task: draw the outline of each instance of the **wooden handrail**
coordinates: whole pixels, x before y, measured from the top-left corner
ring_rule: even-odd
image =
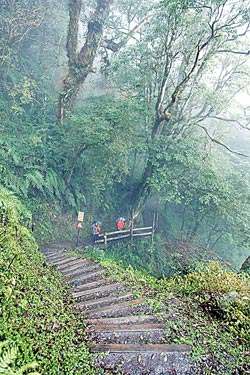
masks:
[[[133,234],[134,238],[135,237],[143,236],[152,235],[152,232],[148,232],[144,233],[141,233]]]
[[[107,242],[115,240],[118,240],[131,237],[131,238],[136,237],[148,236],[150,235],[152,236],[154,231],[152,226],[148,226],[150,227],[135,228],[131,227],[133,228],[118,231],[108,232],[103,233],[99,234],[99,237],[96,243],[103,243],[107,244]],[[149,230],[151,229],[151,231],[150,232],[138,233],[134,233],[137,232],[141,232]]]
[[[138,231],[151,229],[154,227],[150,226],[149,227],[135,228],[134,227],[133,232]]]

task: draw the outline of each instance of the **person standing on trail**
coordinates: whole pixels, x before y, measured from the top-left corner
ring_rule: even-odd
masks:
[[[98,241],[99,235],[101,229],[99,224],[100,223],[96,222],[92,224],[93,236],[94,243],[96,243]]]
[[[121,217],[117,219],[116,222],[116,227],[118,231],[119,231],[123,230],[125,223],[125,219]]]

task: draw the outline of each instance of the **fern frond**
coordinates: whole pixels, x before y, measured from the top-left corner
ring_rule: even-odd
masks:
[[[2,352],[2,350],[5,344],[5,342],[0,342],[0,355]]]
[[[31,362],[31,363],[23,365],[23,367],[22,365],[18,371],[18,374],[16,375],[20,375],[19,374],[21,375],[24,374],[27,370],[31,369],[35,369],[38,365],[38,363],[36,362]],[[37,372],[32,372],[30,373],[29,371],[29,375],[40,374]]]
[[[26,178],[19,178],[18,181],[18,192],[22,192],[20,193],[25,196],[26,198],[27,196],[30,184],[30,181]]]
[[[72,193],[68,192],[66,196],[66,200],[71,207],[76,207],[76,202],[74,197]]]
[[[64,191],[65,187],[65,183],[64,181],[53,169],[49,168],[46,173],[46,188],[47,188],[50,195],[54,195],[58,198],[59,198],[62,191]]]
[[[5,351],[0,358],[0,373],[3,374],[7,374],[7,369],[8,371],[9,375],[12,371],[9,367],[12,363],[13,364],[17,356],[17,349],[16,347],[12,347],[5,350]]]
[[[76,189],[75,193],[77,201],[77,203],[80,207],[82,204],[86,205],[87,203],[85,195],[84,195],[80,192],[78,191],[81,189],[77,190]]]
[[[45,183],[44,178],[40,171],[38,170],[33,170],[33,171],[26,174],[25,177],[33,187],[34,188],[38,189],[40,192],[44,192],[44,187]]]
[[[18,350],[17,347],[13,346],[12,348],[8,348],[4,349],[5,345],[6,347],[6,342],[0,342],[0,374],[7,375],[22,375],[28,371],[34,369],[38,366],[37,362],[32,362],[24,365],[17,369],[12,368],[17,357]],[[38,371],[33,371],[28,373],[30,375],[41,375]]]

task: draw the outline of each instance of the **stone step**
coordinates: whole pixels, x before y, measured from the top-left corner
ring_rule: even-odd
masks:
[[[61,263],[64,264],[64,263],[67,264],[71,261],[69,261],[69,256],[65,254],[59,258],[54,259],[50,259],[46,258],[46,260],[48,263],[53,265],[56,266],[60,265]]]
[[[64,275],[64,276],[71,275],[72,273],[80,271],[80,269],[82,270],[92,266],[95,266],[95,263],[90,262],[79,259],[78,262],[74,262],[69,264],[68,267],[64,266],[62,267],[64,268],[59,268],[60,270]]]
[[[139,299],[136,299],[119,303],[104,307],[90,310],[85,312],[84,316],[91,318],[112,317],[119,317],[129,313],[130,315],[140,314],[141,312],[145,312],[149,310],[148,305],[144,305],[145,301],[144,297]]]
[[[109,373],[116,373],[117,369],[119,369],[119,373],[125,375],[188,375],[193,374],[192,367],[189,360],[189,355],[191,348],[187,345],[155,344],[137,345],[127,344],[129,345],[109,344],[95,344],[91,349],[95,356],[95,364],[96,368],[101,368],[105,370]]]
[[[53,244],[49,244],[49,246],[45,244],[40,246],[40,251],[47,254],[53,254],[66,251],[67,250],[71,248],[73,248],[72,243],[68,242],[64,242],[60,244],[57,243]]]
[[[106,296],[124,287],[123,284],[119,283],[112,283],[114,284],[109,284],[96,288],[88,290],[80,291],[81,292],[76,292],[72,294],[73,298],[77,299],[77,301],[81,301],[86,299],[90,299],[92,297],[90,296],[96,295],[98,299],[99,296],[102,297]]]
[[[128,306],[118,309],[112,309],[98,313],[98,312],[92,314],[87,315],[88,318],[93,318],[91,319],[98,318],[117,318],[129,315],[131,316],[135,316],[139,314],[145,314],[150,313],[150,309],[148,305],[140,305],[138,306]]]
[[[116,282],[113,279],[109,278],[101,278],[95,281],[91,281],[93,282],[83,284],[70,289],[70,290],[72,293],[79,292],[87,290],[92,289],[109,284]]]
[[[160,330],[158,331],[165,330],[166,328],[166,324],[156,323],[149,323],[147,324],[116,324],[105,326],[107,325],[101,326],[103,325],[93,326],[88,326],[87,328],[87,332],[96,332],[94,333],[103,332],[111,333],[114,332],[137,332],[142,333],[151,331],[155,331]]]
[[[91,329],[87,331],[87,337],[91,342],[93,344],[97,343],[98,344],[163,344],[163,343],[167,344],[171,343],[171,338],[166,332],[166,326],[158,324],[149,324],[139,325],[131,324],[129,325],[120,325],[113,325],[109,327],[102,327],[98,330],[99,327],[91,327]]]
[[[83,302],[79,302],[77,305],[77,308],[81,310],[85,310],[92,309],[109,305],[116,303],[120,301],[132,300],[134,297],[132,293],[128,292],[129,293],[124,293],[120,295],[101,298],[89,300]]]
[[[58,251],[54,251],[54,250],[44,248],[40,248],[40,252],[45,256],[47,257],[47,256],[49,257],[60,254],[64,252],[63,250]]]
[[[63,251],[59,251],[61,252],[48,254],[46,255],[46,259],[48,262],[52,262],[54,259],[54,261],[67,257],[67,254]]]
[[[111,318],[102,318],[84,319],[84,322],[90,325],[97,326],[108,326],[116,324],[120,325],[127,324],[142,324],[153,323],[157,323],[157,317],[153,315],[129,315],[127,316]]]
[[[190,345],[182,344],[99,344],[95,344],[91,346],[91,352],[97,352],[120,353],[170,353],[183,352],[187,353],[192,351],[192,347]]]
[[[81,258],[71,257],[67,255],[63,257],[64,258],[54,260],[54,258],[51,263],[52,263],[58,267],[58,268],[64,266],[68,266],[72,263],[76,261],[76,259],[78,260]]]
[[[94,263],[90,262],[82,262],[78,261],[78,264],[75,264],[74,267],[69,266],[69,268],[67,268],[65,267],[64,269],[60,270],[64,275],[65,276],[72,275],[70,274],[77,273],[81,273],[81,270],[84,274],[84,272],[90,268],[90,269],[94,267],[100,267],[99,264]]]
[[[81,258],[75,258],[75,259],[66,263],[66,262],[61,264],[57,264],[57,266],[60,271],[73,269],[75,267],[80,264],[85,264],[90,263],[86,260]]]
[[[77,278],[78,278],[81,276],[83,276],[90,272],[102,270],[104,269],[99,265],[97,264],[92,264],[87,266],[82,266],[80,269],[74,270],[69,273],[66,275],[65,276],[70,280]],[[65,273],[63,272],[62,272],[63,274]]]
[[[103,274],[103,270],[101,268],[100,270],[94,271],[90,271],[86,273],[86,272],[82,275],[80,275],[74,279],[71,280],[70,284],[74,287],[80,286],[93,281],[96,280],[101,279]]]

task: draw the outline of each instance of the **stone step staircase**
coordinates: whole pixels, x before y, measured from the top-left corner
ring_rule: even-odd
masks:
[[[68,255],[61,249],[47,249],[42,251],[46,257],[46,261],[62,272],[70,286],[70,290],[75,301],[75,308],[81,311],[86,327],[87,336],[91,344],[91,350],[95,355],[95,365],[109,374],[117,373],[125,375],[188,375],[192,374],[189,356],[192,348],[188,345],[171,344],[166,332],[167,322],[159,322],[158,316],[151,314],[149,306],[144,298],[136,298],[125,283],[115,281],[106,275],[105,269],[101,267],[98,263],[88,259]]]

